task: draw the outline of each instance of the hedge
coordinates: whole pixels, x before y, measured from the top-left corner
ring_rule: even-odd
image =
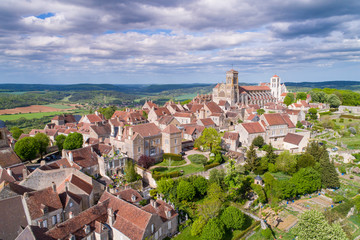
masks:
[[[181,161],[182,159],[182,155],[178,154],[168,153],[164,153],[163,155],[163,159],[170,159],[174,161]]]
[[[155,170],[157,172],[163,172],[169,169],[166,167],[157,167],[155,168],[154,168],[151,170],[154,175]]]
[[[162,178],[172,178],[181,176],[181,172],[179,171],[175,171],[171,172],[162,174],[153,174],[153,178],[156,180],[160,180]]]
[[[207,170],[215,167],[221,164],[219,162],[215,162],[211,164],[209,164],[204,166],[204,170],[206,171]]]
[[[342,118],[356,119],[360,119],[360,116],[349,115],[343,114],[339,117]]]
[[[188,158],[192,163],[197,164],[201,164],[205,165],[207,161],[207,157],[201,154],[191,154],[193,155],[189,155]]]

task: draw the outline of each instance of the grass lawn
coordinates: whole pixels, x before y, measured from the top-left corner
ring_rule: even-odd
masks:
[[[275,234],[276,239],[280,239],[280,237],[281,236],[283,240],[292,240],[296,237],[293,234],[285,232],[283,232],[277,229],[273,229]],[[261,234],[261,228],[260,228],[247,240],[256,240],[265,239]]]
[[[171,239],[176,240],[196,240],[200,238],[197,236],[192,236],[191,233],[191,226],[189,226],[185,228],[180,234],[173,238]]]
[[[20,114],[4,115],[0,115],[0,120],[6,121],[7,120],[16,120],[22,117],[27,118],[25,119],[29,119],[40,118],[46,116],[54,116],[60,114],[62,114],[62,112],[40,112],[38,113],[28,113]]]
[[[171,166],[180,166],[185,164],[186,162],[186,160],[182,160],[180,161],[171,161]],[[169,165],[167,160],[164,160],[164,161],[157,164],[154,166],[159,166],[168,167]]]
[[[282,172],[277,172],[275,173],[271,173],[276,179],[281,180],[287,180],[291,178],[292,177]]]
[[[353,137],[344,137],[335,139],[339,142],[343,142],[342,143],[346,144],[349,149],[360,149],[360,134],[358,134]]]
[[[175,171],[179,171],[183,170],[184,171],[184,175],[190,174],[196,172],[204,171],[204,169],[203,165],[193,164],[188,164],[190,165],[176,167],[168,169],[168,170],[161,173],[166,173]]]
[[[354,224],[358,227],[356,231],[353,233],[352,234],[354,237],[359,236],[360,236],[360,214],[355,215],[351,216],[348,220]]]
[[[67,109],[74,108],[72,106],[59,104],[46,104],[48,105],[44,105],[44,106],[56,108],[61,109]]]

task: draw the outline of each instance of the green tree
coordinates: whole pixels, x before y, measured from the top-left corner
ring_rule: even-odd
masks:
[[[225,197],[224,191],[222,189],[217,183],[211,183],[208,188],[207,194],[210,199],[214,199],[218,201],[224,201]]]
[[[167,197],[169,196],[172,189],[174,188],[175,184],[174,180],[173,179],[169,179],[163,178],[161,180],[157,181],[157,188],[158,192],[163,194],[166,198]]]
[[[224,186],[225,173],[224,169],[218,170],[220,169],[214,169],[210,171],[209,182],[209,184],[215,183],[222,187],[223,186]]]
[[[207,128],[203,131],[201,136],[195,140],[194,146],[198,148],[202,148],[201,147],[205,150],[209,150],[213,151],[218,149],[220,146],[221,141],[221,137],[217,130],[213,128]]]
[[[291,180],[295,186],[298,194],[302,195],[306,193],[312,193],[321,188],[321,177],[319,173],[319,172],[310,167],[306,167],[308,168],[301,168],[298,172],[294,174]]]
[[[114,113],[117,109],[115,106],[110,106],[106,108],[101,108],[97,110],[107,119],[110,119],[112,117]]]
[[[252,146],[253,145],[260,148],[264,145],[264,139],[263,137],[259,135],[260,136],[255,137],[252,142]]]
[[[224,225],[219,219],[215,218],[213,218],[208,221],[204,228],[201,236],[203,240],[221,240],[225,234],[225,230]]]
[[[257,109],[257,114],[259,115],[263,115],[265,112],[265,110],[263,109]]]
[[[308,95],[304,92],[298,92],[296,95],[296,100],[306,100],[307,96]]]
[[[207,179],[205,179],[205,178],[201,176],[197,176],[195,180],[193,182],[195,188],[198,193],[203,196],[204,195],[205,195],[207,191],[208,185]]]
[[[310,92],[311,97],[312,101],[312,102],[316,102],[323,103],[327,102],[327,98],[328,98],[326,93],[322,92],[315,92],[314,91]]]
[[[37,133],[34,137],[38,143],[38,153],[40,153],[41,160],[43,158],[43,154],[46,153],[47,147],[48,147],[50,143],[50,139],[49,138],[46,134],[42,133]]]
[[[259,160],[257,156],[256,151],[253,144],[252,144],[246,153],[246,166],[245,164],[246,169],[250,171],[254,171],[259,165]]]
[[[343,240],[347,239],[345,232],[339,226],[334,224],[332,225],[329,224],[322,213],[315,210],[307,211],[300,215],[299,220],[297,225],[294,229],[294,233],[297,234],[297,237],[302,240],[318,239],[321,240]]]
[[[303,124],[299,121],[298,121],[296,125],[296,128],[304,128]]]
[[[266,203],[267,201],[266,195],[264,190],[260,185],[252,183],[251,186],[251,187],[257,195],[260,202],[262,203]]]
[[[307,167],[311,167],[315,166],[316,161],[315,160],[313,156],[308,153],[303,153],[305,154],[301,154],[297,161],[297,169],[305,168]]]
[[[309,114],[311,119],[314,120],[318,119],[317,118],[317,109],[315,108],[310,108],[308,111]]]
[[[222,202],[217,199],[213,198],[205,198],[205,199],[202,204],[199,205],[198,210],[198,215],[203,217],[206,221],[209,219],[214,218],[218,216],[220,212],[222,204]]]
[[[23,132],[24,131],[17,127],[12,127],[10,131],[12,133],[12,137],[17,140],[18,140],[21,135]]]
[[[35,158],[36,158],[38,152],[39,146],[38,148],[38,143],[36,139],[32,137],[24,137],[15,144],[14,150],[17,155],[23,160],[31,160]]]
[[[55,145],[58,147],[59,151],[62,151],[64,142],[66,138],[66,136],[61,134],[62,135],[58,135],[55,139],[56,140]]]
[[[195,189],[193,185],[187,181],[181,179],[177,187],[177,196],[179,200],[186,200],[191,201],[194,197],[196,193]]]
[[[138,176],[135,169],[135,165],[132,160],[127,160],[126,163],[124,170],[125,176],[125,180],[128,182],[133,182],[137,180]]]
[[[193,236],[197,236],[201,235],[202,232],[204,227],[205,227],[206,223],[206,221],[203,216],[201,216],[195,220],[192,225],[191,230],[191,235]]]
[[[230,206],[226,208],[221,215],[221,220],[228,229],[236,230],[237,229],[242,229],[244,226],[246,218],[242,211],[235,207],[231,206]]]
[[[291,105],[293,102],[289,96],[287,95],[284,99],[284,104],[287,106]]]
[[[340,183],[338,175],[335,168],[334,164],[330,162],[329,158],[328,158],[325,157],[320,160],[320,170],[322,186],[326,188],[338,188],[340,187]]]
[[[341,105],[341,101],[338,96],[334,94],[330,94],[328,98],[328,103],[329,103],[331,108],[337,108]]]
[[[274,150],[271,143],[270,143],[266,150],[266,155],[265,155],[268,160],[269,163],[275,164],[276,160],[278,156],[274,151]]]
[[[276,160],[275,166],[278,171],[281,171],[285,173],[292,174],[296,172],[296,168],[297,164],[296,159],[293,154],[286,150],[280,154]]]
[[[66,138],[63,144],[63,148],[67,150],[71,150],[81,148],[83,144],[83,138],[82,134],[75,132],[74,133],[70,133]]]

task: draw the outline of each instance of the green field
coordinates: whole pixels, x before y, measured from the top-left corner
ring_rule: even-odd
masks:
[[[56,108],[61,109],[68,109],[72,108],[72,106],[59,104],[46,104],[48,105],[44,105],[44,106]]]
[[[178,96],[174,99],[177,101],[182,101],[190,99],[192,99],[198,95],[195,93],[191,93],[193,94],[186,94]]]
[[[48,112],[30,113],[19,114],[5,115],[0,115],[0,120],[6,121],[9,120],[16,120],[23,117],[27,119],[42,118],[40,117],[49,116],[53,116],[58,115],[64,113],[62,112],[56,111],[58,112]]]
[[[166,173],[175,171],[179,171],[183,170],[184,171],[184,175],[190,174],[192,173],[204,171],[204,169],[203,165],[193,164],[188,164],[190,165],[176,167],[172,168],[170,168],[167,170],[162,172],[162,173]]]

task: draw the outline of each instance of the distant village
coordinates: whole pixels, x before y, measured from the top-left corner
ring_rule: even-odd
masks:
[[[270,144],[279,152],[287,150],[291,153],[300,153],[304,151],[309,142],[312,124],[305,119],[309,109],[328,110],[329,106],[324,103],[312,103],[310,95],[304,100],[299,100],[286,107],[284,100],[289,91],[276,74],[269,81],[255,86],[239,86],[237,70],[226,71],[226,81],[215,86],[211,94],[197,96],[186,104],[170,101],[160,107],[149,99],[140,109],[127,109],[123,111],[115,111],[111,119],[107,119],[97,111],[92,114],[81,116],[67,114],[55,116],[43,129],[34,129],[28,134],[22,134],[18,140],[41,133],[46,134],[50,140],[46,155],[37,162],[22,162],[13,149],[16,141],[5,127],[0,129],[0,212],[7,211],[0,221],[0,225],[7,227],[0,232],[0,239],[103,239],[162,239],[173,236],[178,232],[178,225],[187,220],[187,216],[182,216],[172,202],[160,195],[150,196],[149,192],[157,186],[157,181],[150,170],[138,164],[144,156],[154,159],[155,163],[161,162],[165,156],[182,156],[194,148],[194,143],[202,134],[205,129],[212,128],[221,134],[221,147],[226,155],[235,160],[237,164],[244,164],[245,153],[255,139],[261,136],[266,144]],[[83,146],[69,151],[64,149],[57,154],[56,138],[60,135],[68,136],[73,133],[80,133],[83,137]],[[121,184],[128,161],[133,162],[135,171],[140,177],[133,183]],[[260,185],[262,179],[256,178]]]

